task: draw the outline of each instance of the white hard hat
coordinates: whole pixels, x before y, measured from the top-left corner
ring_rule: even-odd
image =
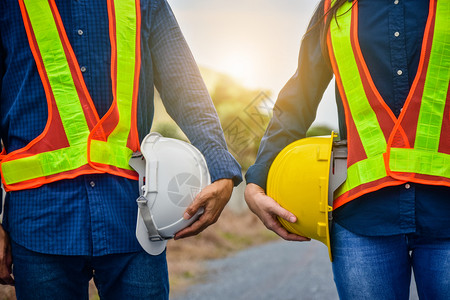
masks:
[[[135,153],[129,163],[139,174],[140,197],[137,199],[138,209],[136,236],[143,249],[151,255],[157,255],[163,252],[167,244],[167,240],[172,238],[177,232],[193,223],[204,210],[200,209],[189,221],[182,218],[185,210],[193,201],[199,192],[211,182],[206,162],[199,150],[192,145],[180,140],[162,137],[159,133],[150,133],[143,140],[141,146],[141,153]]]

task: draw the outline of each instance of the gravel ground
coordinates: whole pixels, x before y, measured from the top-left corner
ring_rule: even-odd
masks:
[[[307,243],[297,243],[280,241],[248,249],[228,258],[206,262],[206,267],[209,271],[199,284],[192,286],[185,291],[177,295],[171,295],[171,300],[199,300],[203,299],[214,300],[250,300],[255,299],[259,300],[322,299],[332,300],[338,298],[332,277],[331,265],[329,261],[326,247],[321,243],[314,241]],[[418,299],[413,282],[411,299]]]

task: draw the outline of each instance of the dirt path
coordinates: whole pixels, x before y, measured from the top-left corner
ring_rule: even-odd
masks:
[[[313,241],[306,243],[297,243],[280,241],[270,243],[247,249],[227,258],[209,261],[205,263],[208,273],[203,276],[201,283],[192,286],[180,293],[175,292],[171,293],[170,300],[189,300],[193,299],[200,300],[204,299],[213,300],[270,300],[274,299],[281,300],[312,300],[316,299],[339,300],[332,276],[331,264],[328,259],[327,248],[319,242]],[[411,300],[418,300],[414,282],[411,286]]]

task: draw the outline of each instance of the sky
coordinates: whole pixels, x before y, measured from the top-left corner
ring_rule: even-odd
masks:
[[[315,0],[168,0],[184,34],[198,65],[202,66],[231,75],[246,87],[257,89],[271,89],[274,100],[283,86],[296,71],[301,39],[315,8],[319,1]],[[316,124],[325,124],[337,129],[337,118],[336,107],[334,103],[334,84],[330,84],[319,107],[316,119]]]

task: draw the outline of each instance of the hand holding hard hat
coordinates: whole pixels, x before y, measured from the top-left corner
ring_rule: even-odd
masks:
[[[175,234],[175,240],[195,235],[199,233],[218,220],[219,216],[230,199],[233,188],[233,181],[230,179],[219,179],[204,188],[197,196],[191,205],[186,210],[184,217],[185,219],[189,219],[189,217],[195,215],[195,213],[199,208],[203,208],[204,210],[203,214],[194,223]]]
[[[199,206],[188,220],[183,218],[186,208],[190,206],[201,190],[210,184],[210,177],[205,160],[200,151],[190,144],[179,140],[163,137],[157,133],[151,133],[143,139],[141,146],[141,154],[134,155],[130,160],[130,164],[139,174],[140,197],[137,199],[138,209],[136,236],[144,250],[153,255],[157,255],[164,251],[168,240],[174,237],[176,233],[190,225],[198,219],[199,215],[203,213],[203,207]]]
[[[267,194],[284,208],[292,212],[297,218],[297,222],[288,222],[282,218],[278,218],[283,227],[288,231],[295,234],[312,238],[322,242],[328,247],[330,260],[332,259],[329,234],[334,191],[346,180],[346,167],[347,149],[345,143],[338,143],[333,149],[333,138],[337,136],[333,133],[328,137],[314,137],[297,140],[286,147],[277,155],[270,168],[267,181]]]
[[[257,215],[268,229],[271,230],[284,239],[291,241],[309,241],[310,239],[306,237],[287,231],[281,224],[279,220],[282,219],[286,222],[294,223],[297,221],[297,217],[293,214],[281,206],[274,200],[265,194],[264,190],[256,184],[249,183],[245,190],[245,200],[251,211]]]

